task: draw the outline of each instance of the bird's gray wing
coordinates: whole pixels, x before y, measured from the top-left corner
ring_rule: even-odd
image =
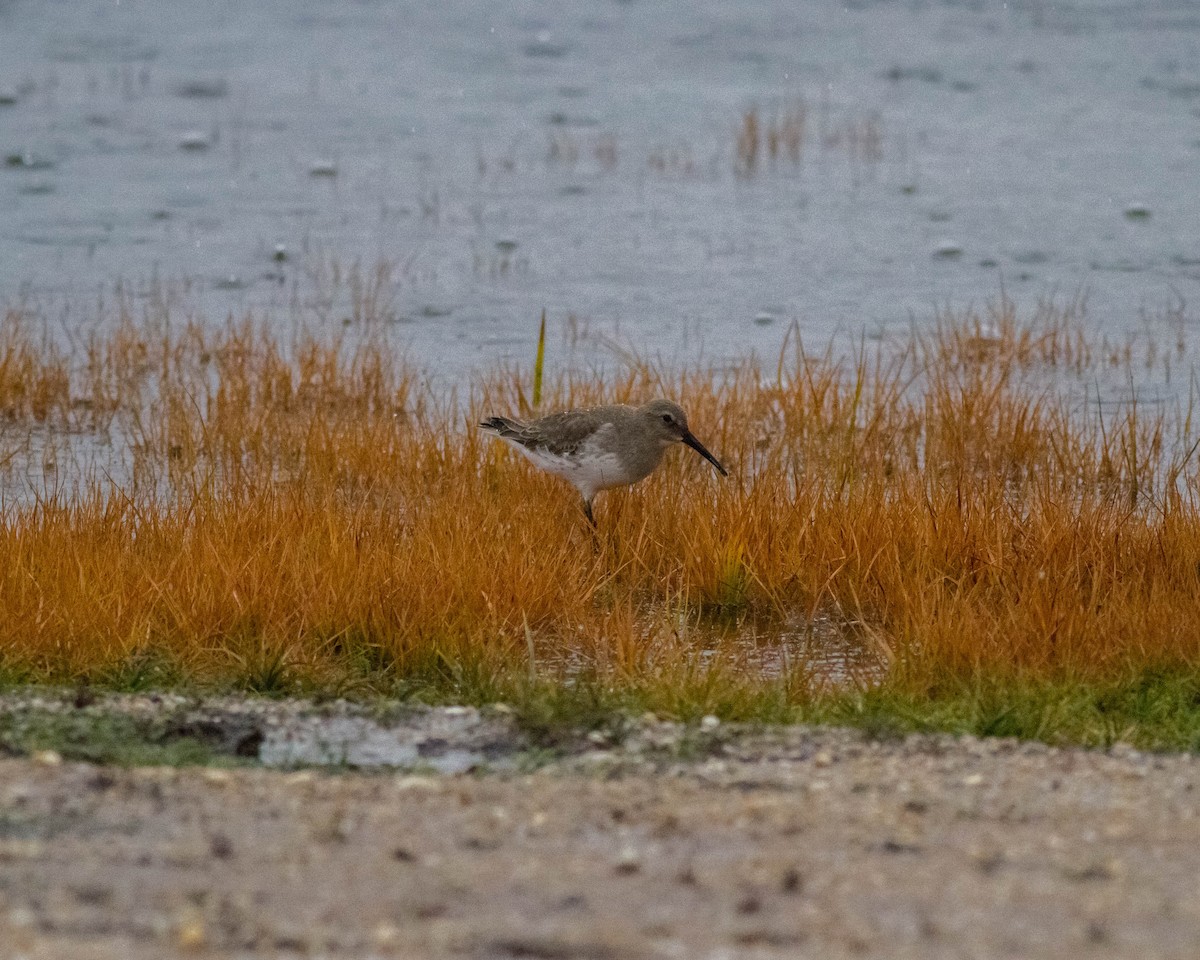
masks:
[[[581,411],[565,411],[546,416],[530,422],[523,422],[504,417],[494,416],[483,420],[479,426],[503,438],[530,448],[543,449],[555,455],[568,455],[576,451],[589,436],[595,432],[597,425],[591,418],[580,415]]]

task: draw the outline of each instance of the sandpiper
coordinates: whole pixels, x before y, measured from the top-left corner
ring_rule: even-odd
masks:
[[[587,519],[595,527],[592,502],[597,492],[614,487],[632,484],[645,478],[659,465],[666,450],[677,441],[688,445],[707,460],[725,477],[728,472],[689,430],[685,412],[677,403],[657,398],[639,407],[620,404],[559,412],[531,421],[523,421],[497,416],[489,417],[480,423],[481,428],[508,442],[538,467],[573,483],[582,495]]]

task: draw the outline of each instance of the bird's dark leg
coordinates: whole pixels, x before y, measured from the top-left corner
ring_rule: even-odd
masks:
[[[598,553],[601,547],[597,524],[593,512],[591,499],[585,499],[583,502],[584,512],[589,525],[589,531],[592,543],[593,551]]]

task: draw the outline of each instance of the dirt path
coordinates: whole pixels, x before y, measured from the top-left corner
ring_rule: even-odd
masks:
[[[657,750],[653,731],[618,748],[587,742],[536,770],[461,774],[151,767],[127,769],[66,762],[54,754],[0,759],[0,959],[219,956],[554,958],[933,957],[1195,957],[1200,939],[1200,765],[1191,757],[1058,750],[1009,742],[918,738],[879,744],[847,731],[790,730],[725,736],[689,753]]]

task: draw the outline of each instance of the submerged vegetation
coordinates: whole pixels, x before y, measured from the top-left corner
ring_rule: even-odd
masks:
[[[1108,343],[1089,332],[1079,310],[1044,307],[1025,321],[1004,301],[982,316],[943,317],[930,333],[813,355],[792,335],[778,359],[677,372],[633,361],[618,375],[548,375],[528,394],[526,373],[500,370],[459,392],[430,386],[368,321],[327,338],[247,320],[218,327],[119,316],[74,348],[59,347],[26,312],[10,310],[0,328],[0,670],[6,681],[138,688],[186,685],[345,695],[374,693],[481,702],[508,699],[534,723],[620,709],[675,716],[851,722],[882,731],[941,728],[1106,742],[1199,746],[1200,486],[1191,406],[1098,403],[1093,384],[1188,366],[1184,342]],[[675,456],[649,481],[598,500],[599,539],[593,541],[571,487],[538,473],[471,427],[484,414],[647,398],[675,397],[732,476],[723,481],[693,457]]]

